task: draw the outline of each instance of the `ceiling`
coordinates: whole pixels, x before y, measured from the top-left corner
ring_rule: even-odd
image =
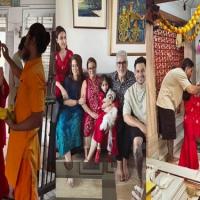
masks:
[[[185,4],[191,8],[196,8],[200,3],[200,1],[198,0],[186,0],[182,1],[184,0],[178,0],[184,3],[185,2],[187,3]]]
[[[187,7],[194,8],[195,8],[200,4],[200,0],[155,0],[155,3],[162,3],[176,1],[184,5],[184,1],[186,3]]]

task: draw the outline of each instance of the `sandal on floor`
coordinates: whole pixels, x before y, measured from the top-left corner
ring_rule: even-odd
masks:
[[[132,193],[132,197],[133,195],[134,200],[142,200],[142,199],[137,192],[133,190]]]
[[[144,189],[140,187],[137,185],[135,185],[133,190],[132,193],[133,197],[137,200],[142,200]]]
[[[142,196],[144,191],[145,190],[137,185],[134,186],[136,187],[134,187],[136,191],[138,191],[141,195]]]

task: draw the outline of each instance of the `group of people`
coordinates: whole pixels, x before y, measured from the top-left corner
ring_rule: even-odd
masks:
[[[144,184],[143,179],[143,145],[146,141],[147,128],[146,121],[147,114],[146,109],[146,59],[142,57],[136,58],[134,66],[134,72],[128,70],[128,61],[126,52],[122,50],[116,53],[116,71],[106,75],[97,75],[97,63],[94,57],[89,57],[86,64],[87,72],[83,71],[82,57],[68,49],[66,30],[59,25],[56,29],[55,76],[56,89],[55,87],[56,102],[54,113],[54,117],[56,136],[56,144],[60,156],[64,156],[66,162],[73,162],[72,151],[77,148],[84,147],[84,162],[90,162],[94,156],[95,163],[100,163],[102,148],[108,149],[108,162],[116,157],[117,165],[116,176],[121,182],[129,179],[128,161],[132,148],[140,184],[134,188],[133,196],[143,191]],[[8,85],[4,77],[2,68],[0,68],[0,107],[5,107],[6,100],[9,95],[9,105],[14,104],[15,122],[9,118],[0,121],[0,199],[13,196],[16,200],[27,199],[37,199],[37,173],[40,157],[39,150],[38,129],[42,122],[46,89],[44,71],[41,56],[50,41],[50,35],[41,24],[36,23],[31,26],[27,35],[22,38],[17,54],[11,59],[6,45],[1,43],[0,50],[10,67],[10,80]],[[168,161],[172,163],[175,159],[173,153],[173,142],[176,137],[175,113],[183,98],[185,107],[184,124],[185,135],[180,157],[179,165],[195,169],[199,168],[196,146],[196,141],[200,136],[200,84],[193,85],[190,80],[194,66],[191,59],[185,58],[180,68],[176,68],[169,71],[164,78],[158,95],[157,104],[159,127],[159,132],[167,142],[168,152]],[[9,139],[5,165],[3,150],[6,140],[5,121],[9,127]],[[73,186],[73,179],[68,177],[68,183]],[[21,60],[25,63],[23,68]]]
[[[5,107],[6,98],[9,94],[9,105],[14,105],[15,120],[8,117],[4,120],[0,119],[0,199],[13,199],[17,200],[28,199],[33,200],[38,199],[37,174],[40,167],[40,149],[38,133],[38,129],[42,123],[43,114],[45,107],[45,99],[46,87],[44,69],[41,56],[45,51],[50,41],[50,34],[45,29],[43,25],[39,23],[34,23],[30,28],[26,36],[21,39],[18,51],[13,57],[13,59],[9,56],[9,52],[7,46],[1,42],[0,46],[0,50],[2,53],[10,68],[9,77],[9,86],[4,77],[2,68],[0,68],[0,106]],[[6,142],[6,136],[5,121],[9,128],[9,137],[6,158],[6,163],[4,159],[3,149]],[[23,67],[22,60],[25,62]]]
[[[67,46],[66,32],[63,27],[59,26],[56,29],[56,35],[57,51],[55,54],[56,87],[55,91],[56,97],[55,117],[56,121],[56,141],[59,155],[65,157],[66,162],[72,162],[72,151],[76,148],[83,147],[84,151],[84,162],[90,162],[94,156],[95,162],[99,163],[101,158],[101,149],[104,148],[108,150],[108,162],[114,157],[117,161],[117,177],[122,181],[129,180],[129,173],[127,161],[132,147],[140,181],[139,187],[143,188],[142,166],[143,160],[143,143],[145,142],[146,128],[146,92],[145,81],[146,59],[143,57],[136,58],[134,66],[134,72],[128,70],[128,61],[126,52],[122,50],[116,54],[116,71],[107,75],[97,75],[97,61],[92,57],[88,58],[86,66],[88,72],[83,72],[81,56],[72,52]],[[68,182],[73,186],[73,179],[68,178]]]
[[[176,112],[183,99],[184,103],[184,120],[183,124],[184,132],[184,141],[182,147],[179,161],[179,165],[182,166],[194,169],[199,169],[199,163],[197,153],[197,147],[196,143],[200,136],[200,120],[199,116],[200,112],[200,84],[195,85],[191,83],[192,72],[194,68],[194,64],[192,60],[188,58],[185,58],[182,63],[180,67],[172,69],[168,72],[163,80],[158,96],[157,100],[157,104],[159,127],[159,132],[163,139],[167,141],[168,153],[167,161],[172,162],[178,161],[178,159],[174,157],[174,141],[176,138]]]

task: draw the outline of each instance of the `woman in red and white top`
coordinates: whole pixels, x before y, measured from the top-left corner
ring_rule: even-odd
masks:
[[[72,51],[68,49],[67,45],[66,32],[64,28],[60,26],[57,26],[56,29],[56,43],[55,62],[55,79],[56,83],[55,94],[57,102],[56,110],[56,117],[57,119],[57,114],[59,110],[59,103],[60,105],[63,101],[63,100],[62,96],[65,94],[62,94],[60,89],[58,89],[62,87],[64,90],[63,85],[64,79],[68,76],[70,69],[70,65],[71,57],[73,56],[73,52]]]

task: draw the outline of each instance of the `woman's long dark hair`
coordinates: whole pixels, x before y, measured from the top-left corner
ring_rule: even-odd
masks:
[[[64,32],[66,35],[66,30],[61,26],[57,26],[56,29],[56,34],[55,32],[56,38],[57,39],[58,39],[58,35],[62,32]],[[56,41],[56,50],[58,53],[61,49],[58,43]]]
[[[83,74],[82,63],[82,59],[80,55],[76,54],[74,54],[71,59],[70,71],[69,76],[72,80],[73,79],[72,68],[72,62],[74,59],[77,63],[77,65],[79,69],[80,74],[78,78],[79,81],[83,81],[84,77]]]
[[[183,100],[185,101],[189,101],[191,96],[191,94],[186,91],[184,91],[183,94]],[[191,83],[190,79],[189,82]]]

